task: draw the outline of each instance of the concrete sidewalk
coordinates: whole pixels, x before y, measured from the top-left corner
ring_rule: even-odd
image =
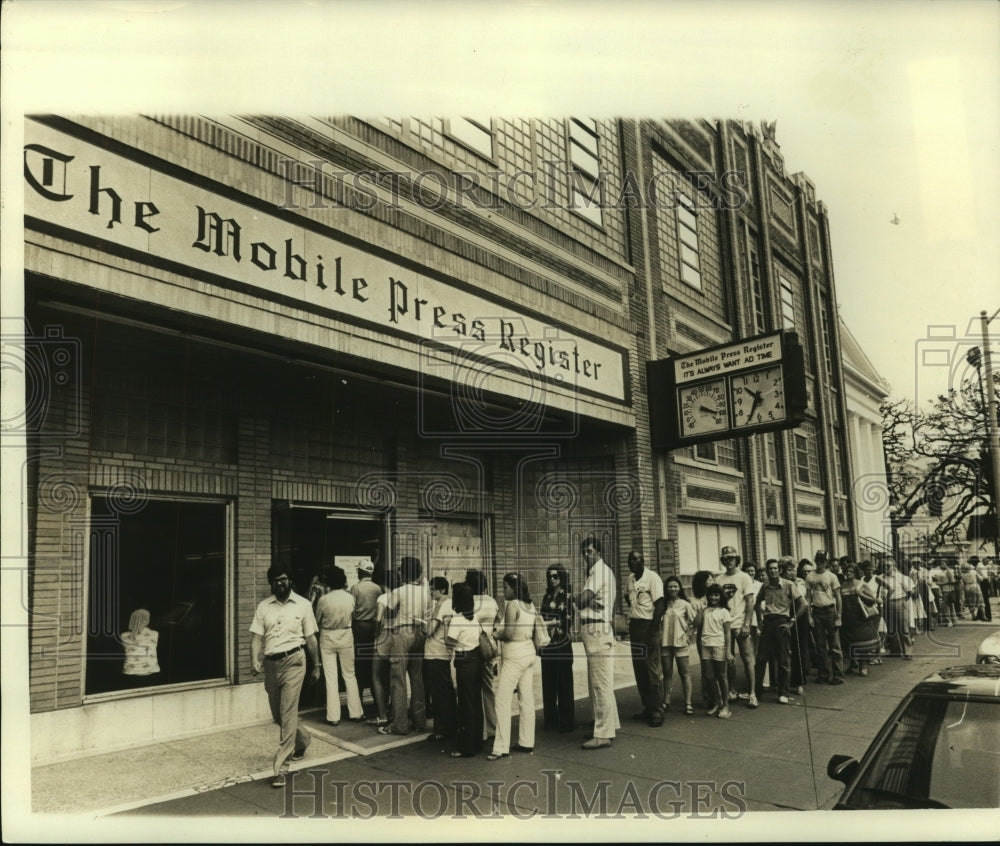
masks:
[[[738,707],[731,721],[707,720],[701,708],[691,717],[672,709],[660,730],[628,718],[639,707],[627,642],[619,642],[615,675],[622,726],[613,754],[595,756],[578,748],[584,733],[541,737],[534,756],[515,756],[519,773],[529,767],[567,768],[588,777],[644,784],[668,760],[672,779],[742,779],[748,810],[828,808],[838,793],[838,786],[826,778],[825,763],[834,752],[860,755],[899,699],[921,678],[942,667],[974,662],[977,644],[996,627],[992,624],[963,621],[957,628],[938,629],[932,638],[919,637],[912,662],[889,657],[864,680],[852,678],[838,688],[808,683],[805,696],[794,697],[791,706],[777,706],[769,693],[756,711]],[[277,743],[277,727],[269,722],[36,767],[32,771],[32,811],[42,814],[83,814],[96,818],[131,810],[137,813],[184,813],[183,809],[228,807],[231,814],[281,814],[280,791],[260,790],[271,778],[270,760]],[[383,737],[370,727],[345,721],[335,728],[325,723],[325,709],[302,710],[301,717],[314,736],[305,758],[291,769],[304,770],[343,760],[342,777],[371,778],[373,773],[420,781],[430,772],[483,779],[495,771],[451,760],[438,745],[423,743],[426,732],[403,737]],[[575,644],[574,679],[578,723],[591,718],[586,681],[586,663],[581,644]],[[392,749],[417,744],[422,748],[394,756]],[[536,671],[536,703],[541,699],[540,671]],[[700,667],[693,662],[696,700]],[[367,757],[385,752],[369,766]]]
[[[81,813],[102,816],[272,776],[270,762],[278,741],[277,726],[268,722],[33,767],[31,771],[31,808],[34,813]],[[417,733],[404,737],[384,737],[368,726],[344,721],[337,728],[326,725],[324,708],[301,710],[300,717],[314,736],[304,760],[290,766],[291,770],[303,769],[352,757],[368,755],[424,741],[428,733]],[[635,687],[627,642],[619,642],[615,672],[616,688]],[[574,644],[574,692],[576,700],[587,698],[586,660],[581,643]],[[541,703],[540,667],[535,676],[535,701]]]

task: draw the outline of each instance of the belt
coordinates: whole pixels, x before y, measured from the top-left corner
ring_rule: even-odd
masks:
[[[594,625],[607,624],[607,621],[601,618],[591,619],[581,619],[581,625]]]
[[[764,621],[789,621],[790,617],[786,615],[774,614],[764,615]]]
[[[271,660],[279,660],[292,655],[301,650],[304,646],[301,645],[284,652],[269,654],[265,656],[266,659]]]
[[[464,658],[472,654],[478,650],[462,650],[454,649],[453,652],[454,656],[460,658]]]

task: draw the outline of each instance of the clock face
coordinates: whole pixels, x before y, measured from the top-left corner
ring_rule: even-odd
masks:
[[[725,430],[729,428],[728,407],[724,378],[690,387],[680,388],[678,394],[680,409],[681,437],[684,437]]]
[[[787,415],[785,403],[783,374],[780,364],[768,368],[730,376],[730,397],[733,414],[734,427],[760,426],[784,421]]]

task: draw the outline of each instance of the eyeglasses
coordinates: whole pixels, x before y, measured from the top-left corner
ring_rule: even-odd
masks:
[[[557,573],[551,573],[546,576],[550,580],[555,579],[559,579],[559,574]]]
[[[289,582],[290,580],[288,576],[283,575],[276,578],[272,580],[272,584],[284,582]]]

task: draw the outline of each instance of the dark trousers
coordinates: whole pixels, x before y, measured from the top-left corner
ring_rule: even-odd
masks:
[[[791,634],[790,623],[787,617],[772,616],[764,618],[763,627],[760,634],[755,666],[755,693],[759,698],[762,694],[762,682],[764,671],[769,661],[777,665],[777,678],[772,680],[772,685],[776,687],[779,695],[789,695],[789,681],[791,673]]]
[[[372,620],[356,620],[351,623],[354,640],[356,676],[360,694],[367,688],[372,689],[374,695],[372,669],[373,663],[376,621]]]
[[[452,738],[457,734],[457,702],[451,674],[451,663],[446,659],[432,659],[424,658],[423,677],[428,710],[433,710],[434,718],[434,733]]]
[[[804,617],[796,619],[793,623],[791,634],[791,663],[790,686],[797,688],[805,684],[809,668],[808,651],[809,628],[807,619]]]
[[[980,586],[984,601],[984,619],[989,622],[992,622],[991,605],[991,597],[992,595],[990,582],[988,579],[980,580]]]
[[[571,731],[574,727],[573,653],[571,642],[567,639],[563,644],[550,646],[541,651],[541,666],[544,725],[545,729],[557,729],[561,731]]]
[[[476,649],[462,653],[456,652],[454,660],[457,688],[457,730],[456,739],[457,751],[469,756],[481,753],[483,746],[482,674],[484,663],[480,652]]]
[[[812,610],[814,625],[813,631],[818,663],[818,679],[844,679],[843,656],[840,642],[839,631],[835,625],[837,615],[835,606],[823,607],[814,606]]]
[[[631,659],[639,695],[645,712],[650,715],[661,713],[663,700],[661,654],[659,633],[653,638],[652,620],[636,619],[629,619],[629,626]]]

